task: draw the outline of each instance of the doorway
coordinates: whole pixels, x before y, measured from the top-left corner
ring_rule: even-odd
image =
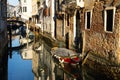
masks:
[[[82,51],[81,47],[82,49],[82,37],[81,36],[82,34],[80,28],[81,30],[80,21],[80,13],[78,9],[76,12],[75,19],[76,17],[75,21],[74,32],[74,39],[75,37],[74,41],[75,45],[75,50],[76,48],[77,52],[81,52]]]

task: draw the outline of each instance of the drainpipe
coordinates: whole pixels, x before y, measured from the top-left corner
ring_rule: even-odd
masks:
[[[13,23],[10,23],[10,24],[9,28],[10,26],[9,31],[10,43],[10,53],[9,54],[11,59],[12,57],[12,27]]]

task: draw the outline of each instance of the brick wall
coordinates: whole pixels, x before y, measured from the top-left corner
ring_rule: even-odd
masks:
[[[120,15],[120,12],[116,11],[120,9],[116,9],[115,18],[114,28],[112,32],[106,32],[104,29],[104,4],[100,2],[96,2],[94,5],[94,7],[92,11],[92,20],[90,30],[85,29],[84,26],[85,28],[84,24],[86,23],[82,23],[82,30],[85,31],[85,41],[82,42],[85,42],[85,52],[89,51],[90,50],[94,51],[94,53],[98,55],[106,58],[107,59],[111,58],[109,57],[113,58],[114,57],[113,61],[114,60],[116,60],[118,53],[116,53],[117,48],[118,50],[119,42],[118,44],[119,38],[119,29],[120,17],[119,19]],[[85,17],[86,16],[82,17],[81,16],[82,20],[80,21],[84,21]]]

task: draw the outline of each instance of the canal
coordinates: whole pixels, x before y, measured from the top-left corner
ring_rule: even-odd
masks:
[[[29,50],[31,51],[32,49],[32,56],[31,53],[27,53],[27,51],[25,54],[24,50],[26,49],[26,45],[24,48],[20,49],[16,48],[18,49],[12,49],[11,53],[9,53],[8,58],[8,80],[82,80],[80,76],[80,69],[78,69],[79,67],[74,66],[64,65],[64,68],[59,65],[59,63],[56,63],[52,56],[51,57],[50,49],[51,51],[51,47],[47,45],[44,41],[40,39],[39,41],[28,44],[28,47],[30,47],[32,46],[32,48],[27,50],[29,51]],[[12,42],[12,47],[15,47],[20,45],[19,43],[19,39],[13,39]]]
[[[34,74],[32,72],[32,60],[29,59],[29,60],[23,58],[22,55],[22,49],[12,49],[11,53],[9,50],[8,52],[9,56],[8,54],[8,80],[34,80]],[[12,46],[13,48],[18,47],[20,46],[19,39],[19,37],[14,38],[16,39],[12,39]]]
[[[89,60],[88,58],[88,63],[81,67],[81,65],[73,65],[75,66],[63,64],[62,66],[52,57],[50,51],[51,53],[51,46],[45,41],[41,39],[39,39],[28,45],[30,48],[32,45],[32,48],[28,49],[29,52],[24,53],[23,50],[27,48],[25,47],[22,49],[12,50],[12,51],[11,55],[8,55],[8,80],[120,80],[120,71],[119,67],[117,67],[114,65],[111,66],[113,67],[109,67],[112,65],[107,66],[103,64],[103,65],[97,63],[93,61],[92,61],[94,57],[92,56],[91,55]],[[14,41],[13,43],[18,45],[18,41]],[[31,53],[32,51],[32,55]],[[118,70],[116,69],[118,68]],[[99,61],[99,58],[98,59]]]
[[[32,71],[32,60],[24,60],[21,58],[21,54],[19,50],[15,50],[17,51],[13,50],[12,53],[12,58],[8,58],[8,80],[34,80],[34,77]]]

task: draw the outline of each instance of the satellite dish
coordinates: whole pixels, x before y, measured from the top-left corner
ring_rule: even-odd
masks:
[[[82,0],[76,0],[77,7],[78,6],[82,8],[84,7],[84,1]]]

